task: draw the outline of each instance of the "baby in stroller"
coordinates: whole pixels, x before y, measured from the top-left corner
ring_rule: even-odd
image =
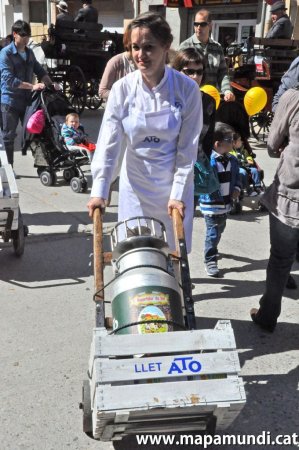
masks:
[[[239,171],[242,184],[243,192],[251,197],[256,196],[261,193],[264,189],[263,182],[263,171],[258,165],[255,160],[255,153],[250,153],[245,149],[243,144],[242,139],[239,133],[235,132],[233,135],[233,148],[230,153],[234,155],[238,159],[240,167]]]
[[[61,130],[61,134],[67,147],[70,151],[79,150],[84,150],[86,151],[90,161],[92,160],[93,153],[96,147],[96,145],[88,140],[88,136],[85,132],[84,127],[80,123],[78,113],[72,112],[66,115],[65,122],[62,126]]]

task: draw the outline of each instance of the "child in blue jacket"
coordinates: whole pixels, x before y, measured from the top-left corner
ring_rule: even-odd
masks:
[[[61,134],[63,137],[66,145],[68,149],[72,151],[75,150],[86,150],[91,161],[92,158],[92,153],[95,149],[95,144],[88,141],[88,136],[85,132],[84,127],[80,124],[79,119],[79,115],[76,113],[69,113],[66,117],[65,123],[63,125],[61,129]]]
[[[200,195],[199,202],[200,209],[205,218],[206,226],[206,233],[204,255],[205,270],[210,277],[219,277],[219,271],[217,263],[218,245],[222,234],[226,226],[227,215],[230,211],[232,201],[239,197],[241,190],[241,184],[239,176],[239,166],[237,158],[229,153],[232,149],[233,135],[234,130],[228,125],[218,121],[215,125],[214,138],[214,148],[211,155],[211,164],[218,176],[220,187],[215,193]]]

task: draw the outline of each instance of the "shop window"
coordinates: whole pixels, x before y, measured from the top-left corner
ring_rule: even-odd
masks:
[[[47,15],[46,2],[42,1],[29,1],[29,19],[30,23],[47,23]]]

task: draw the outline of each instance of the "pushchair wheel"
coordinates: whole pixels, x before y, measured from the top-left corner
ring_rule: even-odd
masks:
[[[53,186],[57,180],[57,177],[55,172],[43,171],[40,175],[40,179],[42,184],[45,186]]]
[[[66,182],[70,182],[73,177],[78,177],[79,173],[78,169],[74,168],[68,168],[63,171],[63,177]]]
[[[87,181],[78,177],[73,177],[70,182],[70,186],[71,188],[75,193],[86,192],[88,186],[87,185]]]

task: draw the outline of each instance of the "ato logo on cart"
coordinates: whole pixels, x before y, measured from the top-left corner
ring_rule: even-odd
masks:
[[[173,359],[170,365],[167,370],[167,375],[176,375],[181,374],[185,372],[191,372],[195,374],[199,373],[202,368],[201,363],[190,356],[191,357],[178,357]],[[163,369],[163,362],[141,362],[134,365],[135,374],[136,373],[157,372],[161,372]]]

